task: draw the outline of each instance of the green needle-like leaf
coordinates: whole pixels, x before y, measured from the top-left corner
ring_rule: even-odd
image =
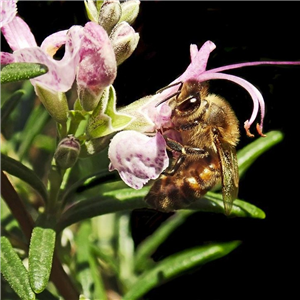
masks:
[[[89,241],[89,236],[92,231],[90,220],[82,223],[78,231],[76,236],[77,252],[77,262],[78,270],[77,275],[80,282],[82,286],[83,293],[87,298],[96,299],[107,300],[104,287],[101,276],[91,250],[91,245]]]
[[[120,214],[117,221],[118,225],[118,234],[117,232],[118,241],[117,254],[119,266],[119,278],[122,283],[123,289],[125,291],[127,291],[129,286],[135,281],[134,266],[134,244],[130,230],[130,213],[124,213]]]
[[[1,108],[1,126],[3,126],[11,113],[17,105],[19,102],[21,98],[25,93],[25,91],[23,90],[19,90],[15,92],[5,101],[4,102]]]
[[[22,63],[18,62],[16,63],[12,63],[2,67],[1,74],[1,83],[5,83],[17,81],[24,80],[36,77],[47,73],[49,69],[45,65],[37,63]]]
[[[70,225],[85,219],[109,213],[148,207],[143,199],[149,190],[149,187],[144,187],[143,189],[139,190],[128,188],[115,189],[110,191],[100,193],[100,196],[87,199],[76,203],[65,211],[58,222],[56,230],[60,231]],[[223,195],[211,192],[208,192],[204,197],[190,205],[189,209],[193,210],[225,214],[222,196]],[[262,210],[251,204],[241,200],[236,199],[233,204],[232,210],[230,216],[240,217],[265,218],[265,214]]]
[[[62,197],[62,201],[63,203],[67,202],[70,197],[74,194],[79,187],[83,190],[87,189],[91,186],[92,186],[101,180],[104,182],[106,180],[110,180],[114,178],[114,174],[113,174],[107,170],[102,170],[99,172],[81,179],[76,182],[67,189],[65,191],[61,197]]]
[[[38,176],[37,177],[36,173],[21,163],[3,154],[1,154],[1,165],[2,169],[10,174],[19,178],[30,185],[31,186],[40,194],[45,201],[47,200],[48,196],[47,191],[45,186]]]
[[[52,262],[55,245],[56,233],[53,228],[54,220],[47,220],[43,214],[37,222],[37,226],[33,230],[30,242],[29,253],[29,277],[31,286],[35,293],[41,293],[46,287],[48,283],[51,271],[52,266]]]
[[[18,295],[22,300],[35,300],[35,295],[31,288],[29,281],[28,273],[21,260],[11,245],[9,241],[6,237],[2,236],[1,239],[1,272],[11,287]]]
[[[210,192],[208,192],[204,197],[192,204],[189,208],[196,209],[200,211],[207,212],[221,213],[225,214],[223,199],[221,194]],[[237,199],[233,203],[231,212],[229,216],[234,217],[247,217],[263,219],[265,218],[265,213],[259,208],[247,202]]]
[[[282,132],[278,131],[271,131],[266,134],[266,137],[261,137],[246,146],[237,153],[239,169],[240,177],[244,175],[244,174],[253,162],[262,154],[278,143],[282,141],[284,136]]]
[[[41,132],[49,118],[49,115],[42,105],[38,105],[32,112],[29,118],[26,123],[26,125],[22,132],[22,138],[21,143],[18,150],[18,154],[21,161],[25,155],[28,151],[35,137]]]
[[[63,213],[57,225],[56,230],[59,231],[70,225],[85,219],[113,212],[129,210],[146,207],[146,203],[143,199],[146,194],[148,190],[147,188],[140,190],[136,190],[129,188],[125,188],[105,193],[102,195],[84,200],[80,201],[73,205]]]
[[[234,250],[240,243],[239,241],[227,242],[229,243],[213,244],[189,249],[168,257],[160,262],[152,269],[140,276],[123,298],[123,300],[131,300],[140,299],[140,297],[152,289],[170,280],[188,270],[199,265],[203,265],[204,264],[222,257]]]
[[[90,298],[92,294],[93,279],[90,271],[89,258],[90,254],[89,249],[89,234],[91,231],[91,225],[87,222],[82,222],[78,231],[76,235],[76,240],[75,240],[77,247],[76,259],[76,263],[78,267],[77,274],[78,279],[81,284],[83,293],[86,297]]]

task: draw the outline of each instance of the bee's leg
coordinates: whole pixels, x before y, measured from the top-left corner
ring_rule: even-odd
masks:
[[[180,166],[184,161],[185,160],[185,156],[183,155],[181,155],[176,161],[174,165],[163,171],[163,173],[164,175],[173,176],[177,171]]]
[[[169,138],[165,138],[167,146],[167,150],[168,150],[171,152],[177,152],[181,154],[173,165],[174,166],[170,166],[165,170],[163,172],[164,175],[173,176],[185,159],[185,155],[182,154],[183,145],[178,142],[174,140]]]
[[[208,156],[208,152],[206,150],[190,146],[184,146],[180,143],[176,141],[169,138],[166,138],[167,148],[172,151],[174,151],[180,153],[180,155],[172,167],[164,171],[163,173],[170,176],[174,175],[180,166],[184,161],[186,156],[192,154],[199,155],[201,159]]]

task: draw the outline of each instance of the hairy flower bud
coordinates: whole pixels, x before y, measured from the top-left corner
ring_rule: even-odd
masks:
[[[60,168],[65,169],[72,167],[76,162],[80,153],[80,148],[81,148],[78,140],[72,135],[68,135],[67,137],[61,140],[55,152],[54,156],[56,163]]]
[[[51,91],[51,90],[44,88],[38,84],[36,84],[35,89],[36,93],[46,109],[56,122],[61,123],[63,123],[67,121],[68,115],[69,110],[66,96],[64,93],[60,92]]]
[[[84,0],[85,7],[86,9],[87,15],[89,19],[90,20],[97,23],[98,17],[98,11],[96,6],[93,0]]]
[[[119,1],[115,0],[105,0],[103,4],[100,9],[99,16],[98,24],[102,26],[106,31],[108,34],[112,31],[113,27],[117,24],[121,16],[122,10]]]
[[[117,63],[117,65],[119,65],[125,61],[133,52],[137,46],[139,39],[139,34],[134,31],[134,30],[127,22],[123,21],[124,22],[121,22],[116,25],[111,33],[110,37],[115,54]]]
[[[115,54],[110,40],[105,30],[97,24],[89,21],[84,28],[84,34],[80,51],[80,60],[77,75],[77,80],[78,94],[81,105],[85,111],[89,111],[93,110],[99,102],[102,93],[105,88],[111,84],[112,84],[116,76],[117,68]]]
[[[138,15],[139,11],[140,1],[138,0],[128,0],[128,1],[121,3],[122,13],[120,20],[120,22],[125,21],[130,24],[131,24],[134,22]]]

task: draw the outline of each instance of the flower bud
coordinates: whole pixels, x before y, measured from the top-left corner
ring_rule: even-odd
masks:
[[[133,52],[137,46],[139,39],[139,34],[134,31],[134,30],[127,22],[123,21],[124,22],[121,22],[116,25],[111,33],[110,37],[115,54],[117,63],[117,65],[119,65],[125,61]]]
[[[88,19],[92,21],[97,23],[98,17],[98,11],[96,6],[93,0],[84,0],[85,8],[87,13]]]
[[[64,93],[60,92],[55,92],[42,87],[37,82],[35,86],[35,91],[41,101],[46,109],[56,122],[60,123],[64,123],[67,121],[69,109],[67,99]]]
[[[81,105],[85,111],[89,111],[93,110],[99,102],[101,95],[106,87],[113,83],[116,76],[117,68],[115,54],[110,40],[105,30],[97,24],[89,21],[84,28],[84,34],[80,51],[80,59],[76,81],[77,79],[78,94]]]
[[[68,136],[60,141],[54,155],[55,160],[57,165],[62,169],[66,169],[72,167],[76,162],[80,153],[80,148],[81,148],[78,140],[72,135],[68,135]]]
[[[140,1],[138,0],[129,0],[127,1],[122,3],[121,6],[122,10],[122,14],[120,20],[119,20],[120,22],[125,21],[130,24],[134,24],[133,23],[137,17],[139,12]]]
[[[86,88],[78,90],[78,94],[82,108],[86,111],[90,111],[94,110],[97,106],[101,97],[101,95],[102,91],[97,91],[97,93],[93,92],[93,90],[91,89]]]
[[[100,9],[99,16],[98,24],[102,26],[106,31],[109,34],[112,30],[112,29],[118,22],[121,16],[122,10],[119,1],[115,0],[105,0],[103,4]]]

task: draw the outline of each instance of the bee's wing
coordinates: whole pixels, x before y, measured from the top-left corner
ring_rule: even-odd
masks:
[[[229,215],[231,211],[233,201],[237,198],[238,190],[239,177],[238,168],[237,158],[235,148],[230,145],[226,143],[221,143],[217,137],[215,143],[220,160],[221,165],[222,183],[222,190],[225,214]]]

